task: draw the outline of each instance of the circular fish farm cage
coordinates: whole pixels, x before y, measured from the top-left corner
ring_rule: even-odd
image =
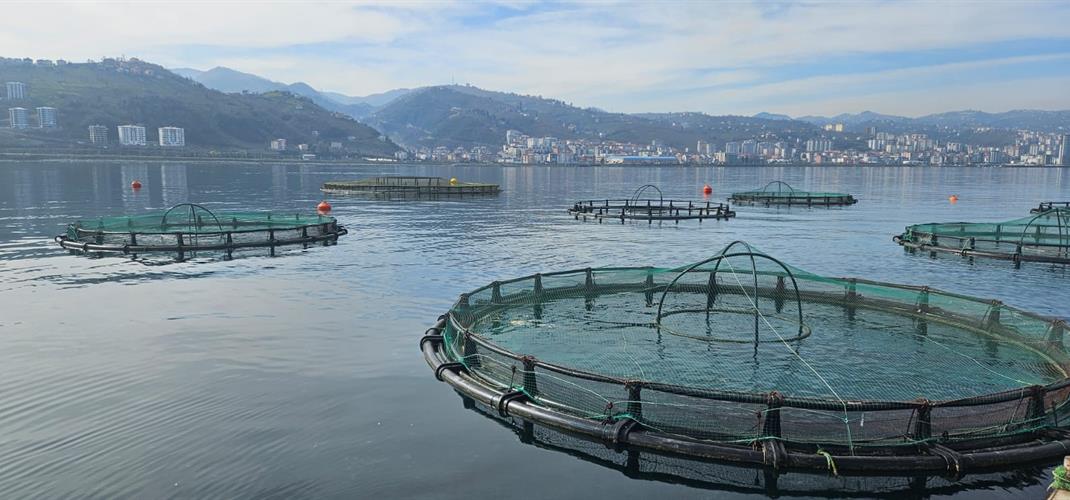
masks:
[[[364,179],[331,181],[323,183],[321,191],[328,194],[349,195],[363,195],[384,198],[427,198],[479,196],[496,195],[500,193],[500,186],[496,184],[484,183],[458,182],[456,178],[446,179],[438,177],[406,176],[381,176]]]
[[[165,211],[131,216],[118,216],[78,221],[68,225],[66,233],[56,237],[55,241],[64,248],[78,253],[136,255],[154,253],[174,254],[179,261],[195,256],[219,252],[226,259],[233,258],[236,252],[252,249],[265,250],[274,257],[278,248],[294,246],[327,245],[336,242],[338,237],[347,234],[347,230],[332,217],[322,215],[280,214],[261,212],[214,212],[200,205],[187,203],[177,205]]]
[[[800,206],[815,207],[848,206],[857,203],[857,199],[850,194],[830,192],[812,192],[796,190],[786,183],[774,180],[759,190],[738,192],[732,193],[729,199],[731,203],[741,204],[775,206]]]
[[[1070,209],[1070,201],[1049,201],[1045,202],[1042,202],[1036,207],[1030,210],[1030,214],[1035,214],[1058,208],[1066,209]]]
[[[588,200],[576,202],[568,211],[576,220],[613,221],[623,223],[630,221],[645,221],[649,223],[669,221],[676,223],[682,220],[728,219],[736,216],[735,212],[730,209],[729,205],[707,201],[699,202],[665,199],[663,193],[657,186],[649,185],[639,186],[629,199],[618,199]]]
[[[965,222],[920,224],[907,227],[904,233],[893,237],[894,241],[911,251],[918,250],[956,254],[966,257],[980,257],[1009,260],[1019,264],[1023,262],[1044,262],[1060,264],[1070,264],[1070,208],[1052,208],[1024,218],[994,223],[971,223]]]
[[[437,377],[464,396],[499,413],[621,447],[778,469],[822,470],[842,474],[962,474],[1001,469],[1063,456],[1070,445],[1068,409],[1070,357],[1065,346],[1067,323],[987,300],[920,287],[810,274],[737,242],[712,257],[691,265],[670,269],[647,267],[602,268],[546,273],[492,283],[465,294],[420,340],[421,351]]]

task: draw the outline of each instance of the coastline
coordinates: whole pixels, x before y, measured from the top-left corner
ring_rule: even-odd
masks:
[[[299,158],[247,158],[192,156],[118,155],[69,154],[59,153],[0,153],[0,165],[16,163],[75,163],[86,162],[109,163],[135,163],[148,162],[253,165],[261,164],[330,166],[365,165],[405,165],[495,167],[602,167],[625,168],[656,167],[691,168],[719,167],[734,168],[809,167],[847,168],[854,167],[946,168],[943,166],[859,163],[839,164],[788,163],[780,164],[679,164],[631,165],[590,163],[552,164],[526,164],[467,162],[434,162],[428,161],[414,162],[389,159],[322,159],[306,160]],[[1070,169],[1070,165],[1056,166],[1048,165],[986,164],[950,165],[946,167],[1050,169]]]

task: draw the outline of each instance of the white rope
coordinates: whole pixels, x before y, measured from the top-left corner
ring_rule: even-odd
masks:
[[[744,295],[754,308],[755,312],[780,340],[788,350],[808,368],[828,389],[833,394],[843,407],[844,415],[844,422],[847,428],[848,445],[853,449],[850,434],[850,427],[846,402],[842,399],[827,380],[807,361],[794,349],[793,350],[789,344],[759,309],[755,298],[751,297],[740,280],[736,271],[729,258],[722,259],[729,267],[732,272],[732,276],[736,281]]]

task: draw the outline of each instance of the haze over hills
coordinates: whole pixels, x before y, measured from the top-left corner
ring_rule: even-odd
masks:
[[[309,98],[326,109],[343,113],[358,119],[369,114],[377,107],[384,105],[393,99],[407,93],[409,89],[397,89],[367,96],[350,96],[339,93],[320,91],[303,82],[288,84],[274,81],[252,74],[239,71],[224,67],[216,67],[206,71],[189,68],[172,68],[172,72],[198,82],[209,88],[227,93],[282,91],[287,91]]]
[[[25,147],[84,143],[88,140],[87,126],[95,124],[107,125],[111,139],[115,140],[116,126],[122,124],[141,124],[146,126],[149,141],[155,141],[156,127],[175,126],[184,128],[187,147],[265,150],[272,139],[285,138],[292,143],[322,144],[341,141],[345,151],[374,155],[391,155],[398,148],[375,130],[345,115],[324,109],[307,98],[290,93],[271,90],[261,93],[229,94],[210,89],[156,65],[134,59],[127,60],[107,59],[96,63],[32,64],[19,59],[1,59],[0,64],[0,81],[20,81],[28,85],[27,98],[4,104],[32,109],[38,106],[50,106],[57,109],[59,128],[44,130],[0,130],[0,144]],[[0,121],[7,122],[6,112]]]

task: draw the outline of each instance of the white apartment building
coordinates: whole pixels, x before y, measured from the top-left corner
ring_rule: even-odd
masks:
[[[90,143],[100,146],[105,146],[108,144],[107,127],[100,125],[92,125],[88,127]]]
[[[25,84],[21,82],[6,82],[6,95],[8,100],[25,99],[27,93]]]
[[[38,124],[40,128],[53,128],[57,127],[57,117],[56,108],[50,107],[38,107],[36,108],[38,120]]]
[[[158,135],[159,145],[162,147],[178,147],[185,146],[184,129],[179,127],[160,127],[158,130]]]
[[[8,108],[10,124],[10,128],[23,129],[28,128],[29,126],[27,109],[20,107]]]
[[[118,135],[120,144],[126,146],[146,146],[146,136],[145,127],[136,125],[120,125],[118,128]]]

